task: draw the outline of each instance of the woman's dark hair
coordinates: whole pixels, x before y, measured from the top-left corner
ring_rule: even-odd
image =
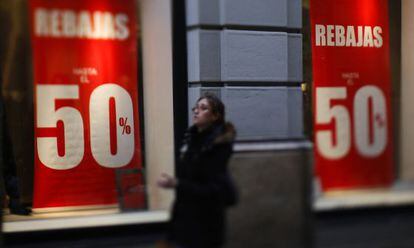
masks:
[[[197,100],[197,104],[200,100],[205,99],[208,101],[208,102],[211,108],[212,113],[218,115],[218,118],[216,122],[218,124],[224,124],[225,122],[225,107],[222,101],[215,95],[211,93],[205,93]]]

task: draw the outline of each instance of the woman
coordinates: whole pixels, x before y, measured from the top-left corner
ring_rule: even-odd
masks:
[[[179,247],[188,248],[214,248],[219,247],[224,243],[225,227],[225,211],[227,207],[236,204],[236,192],[227,169],[227,164],[232,152],[232,147],[235,136],[235,130],[232,124],[225,122],[225,106],[215,95],[206,94],[199,99],[193,109],[193,126],[189,128],[185,136],[184,144],[177,170],[177,178],[162,173],[158,186],[168,189],[176,189],[176,200],[173,206],[169,237],[170,241]]]

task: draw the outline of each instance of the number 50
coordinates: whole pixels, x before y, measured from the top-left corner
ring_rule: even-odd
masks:
[[[353,103],[354,134],[356,149],[361,156],[368,157],[375,157],[381,154],[384,150],[387,144],[387,122],[385,97],[381,89],[375,86],[368,85],[361,88],[356,92]],[[320,87],[316,89],[316,125],[321,124],[329,124],[333,119],[335,122],[335,138],[336,142],[334,144],[334,132],[331,130],[321,130],[316,132],[316,143],[318,151],[325,157],[329,159],[339,159],[345,156],[349,153],[351,146],[351,120],[349,112],[345,106],[337,105],[331,106],[331,100],[345,100],[347,97],[347,91],[346,87]],[[370,108],[370,101],[372,107]]]
[[[36,118],[37,128],[56,128],[59,121],[63,122],[64,132],[64,137],[61,141],[56,137],[38,137],[36,140],[39,159],[44,165],[52,169],[63,170],[74,168],[80,164],[84,156],[85,145],[84,132],[84,120],[80,111],[76,108],[71,106],[57,107],[56,100],[79,100],[79,85],[37,85],[36,92]],[[117,150],[115,154],[111,151],[109,105],[110,99],[114,99],[115,103],[116,120],[123,119],[129,121],[129,125],[134,127],[133,108],[133,104],[130,94],[122,87],[116,84],[103,84],[94,89],[89,100],[89,122],[91,153],[96,162],[103,167],[112,168],[122,167],[130,162],[134,154],[134,128],[124,136],[123,127],[118,125],[116,128],[116,140]],[[58,143],[64,144],[64,155],[58,155]]]

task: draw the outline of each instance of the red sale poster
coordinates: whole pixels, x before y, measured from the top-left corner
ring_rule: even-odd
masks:
[[[389,48],[388,0],[311,0],[310,10],[311,14],[312,59],[313,65],[313,92],[315,159],[317,173],[320,178],[323,190],[364,188],[375,187],[385,187],[391,184],[393,178],[391,94]]]
[[[140,127],[138,111],[137,68],[137,25],[134,0],[117,1],[113,0],[30,0],[31,36],[33,55],[35,109],[35,151],[34,208],[98,205],[110,205],[118,202],[117,182],[115,174],[116,170],[141,168]],[[143,182],[136,181],[137,185]]]

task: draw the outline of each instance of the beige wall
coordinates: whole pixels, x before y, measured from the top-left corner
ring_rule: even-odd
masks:
[[[172,30],[171,1],[167,0],[140,0],[141,16],[143,63],[144,112],[145,128],[145,145],[146,175],[150,210],[168,209],[170,205],[173,195],[171,191],[162,190],[156,186],[156,180],[162,172],[173,174],[174,164],[173,102],[172,87]]]
[[[414,52],[413,48],[414,42],[414,16],[412,12],[414,9],[414,1],[410,0],[402,0],[402,19],[402,25],[401,32],[402,36],[401,59],[401,113],[400,136],[400,162],[401,166],[400,173],[402,179],[407,180],[414,180]]]

